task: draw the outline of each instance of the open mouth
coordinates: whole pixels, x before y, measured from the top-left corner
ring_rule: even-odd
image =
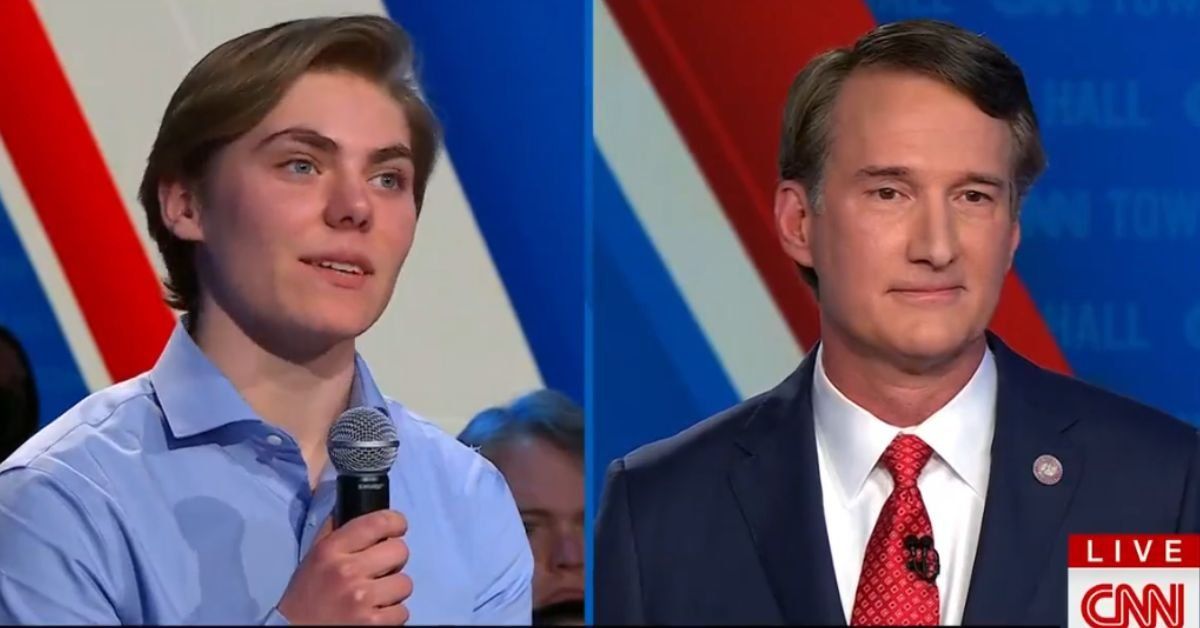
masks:
[[[300,261],[312,267],[351,277],[361,277],[373,275],[374,271],[370,261],[365,257],[349,253],[335,254],[328,257],[302,257]]]
[[[368,274],[364,269],[357,265],[352,263],[323,260],[305,260],[306,263],[313,266],[327,269],[350,275],[364,275]]]

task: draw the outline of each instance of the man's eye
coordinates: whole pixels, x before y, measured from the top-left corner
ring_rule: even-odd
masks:
[[[882,200],[893,200],[899,197],[899,193],[895,188],[885,187],[875,191],[876,195]]]
[[[396,172],[386,172],[375,176],[371,179],[381,188],[389,190],[399,190],[404,189],[406,181],[404,176],[400,173]]]
[[[316,173],[316,166],[310,161],[302,159],[294,159],[285,163],[284,166],[288,171],[294,174],[305,175]]]
[[[977,204],[987,202],[991,200],[990,196],[984,193],[974,190],[969,190],[964,193],[963,197],[968,203]]]

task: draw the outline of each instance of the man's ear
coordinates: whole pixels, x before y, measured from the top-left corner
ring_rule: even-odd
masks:
[[[776,225],[779,238],[785,252],[795,261],[802,266],[813,267],[812,235],[814,211],[805,188],[798,182],[786,180],[779,183],[776,191],[774,208]]]
[[[189,241],[203,241],[203,231],[200,221],[200,204],[198,196],[190,186],[181,181],[163,181],[158,188],[158,195],[162,220],[169,231],[182,240]]]

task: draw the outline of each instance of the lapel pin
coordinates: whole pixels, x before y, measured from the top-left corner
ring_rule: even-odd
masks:
[[[1033,468],[1033,473],[1038,482],[1044,485],[1051,486],[1060,482],[1063,474],[1063,466],[1059,459],[1053,455],[1043,454],[1034,461]]]

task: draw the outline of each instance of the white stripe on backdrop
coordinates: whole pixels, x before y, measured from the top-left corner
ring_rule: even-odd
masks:
[[[596,2],[594,23],[594,119],[596,140],[635,213],[669,270],[683,297],[742,397],[747,397],[774,386],[802,360],[802,352],[674,124],[604,2]]]

